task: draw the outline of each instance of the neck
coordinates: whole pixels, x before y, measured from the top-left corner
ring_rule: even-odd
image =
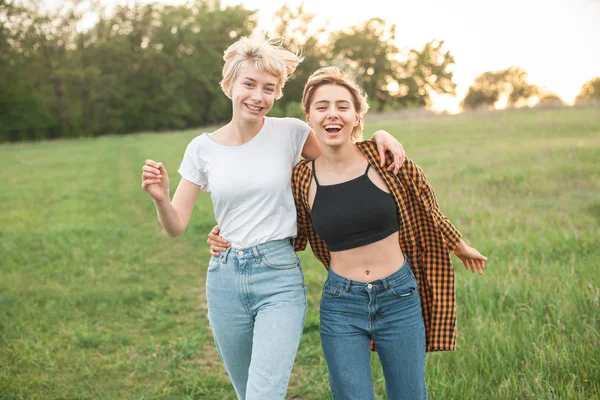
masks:
[[[321,159],[323,164],[329,169],[333,171],[346,171],[348,166],[356,161],[357,156],[362,157],[360,149],[356,145],[349,141],[341,146],[335,147],[322,146],[322,154]]]
[[[246,143],[255,137],[263,126],[265,121],[264,117],[259,120],[253,121],[251,122],[244,120],[233,118],[229,124],[229,137],[236,142],[242,144]]]

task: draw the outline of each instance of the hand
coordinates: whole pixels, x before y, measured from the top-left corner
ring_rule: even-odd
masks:
[[[160,202],[169,199],[169,181],[166,169],[162,163],[151,160],[146,160],[145,164],[142,168],[143,171],[142,176],[142,188],[156,201]]]
[[[210,254],[213,256],[219,256],[221,251],[222,252],[232,245],[221,237],[219,235],[220,230],[218,226],[214,226],[208,236],[207,242],[210,246]]]
[[[485,261],[487,261],[487,257],[486,257],[481,254],[475,249],[469,246],[461,239],[459,245],[455,248],[454,253],[462,262],[466,270],[471,269],[472,273],[478,272],[480,276],[483,274],[483,270],[485,267]]]
[[[385,153],[387,149],[392,153],[394,160],[387,169],[389,171],[393,170],[396,175],[404,162],[406,157],[403,146],[400,142],[390,134],[382,129],[373,134],[372,138],[377,142],[377,149],[380,156],[381,163],[380,161],[381,168],[385,166]]]

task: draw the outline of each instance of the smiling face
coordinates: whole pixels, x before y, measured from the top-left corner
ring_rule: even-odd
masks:
[[[342,86],[331,84],[327,84],[317,87],[314,93],[307,117],[307,122],[317,134],[319,140],[324,146],[337,147],[351,142],[351,136],[353,131],[358,124],[360,117],[354,106],[352,95],[348,89]]]
[[[246,67],[241,70],[239,76],[235,81],[232,87],[231,97],[233,106],[233,112],[234,118],[239,118],[251,122],[255,122],[262,119],[271,109],[274,103],[277,89],[278,79],[273,75],[266,72],[260,71],[253,67]]]

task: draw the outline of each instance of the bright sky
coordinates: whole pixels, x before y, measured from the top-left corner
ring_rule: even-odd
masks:
[[[600,75],[600,0],[506,0],[493,2],[482,0],[368,0],[364,1],[338,0],[304,0],[305,11],[316,14],[315,23],[320,26],[326,25],[329,30],[338,30],[364,22],[372,17],[378,17],[397,26],[397,39],[399,48],[420,48],[431,39],[444,40],[446,48],[455,56],[455,81],[458,85],[456,98],[435,98],[435,108],[454,112],[458,110],[458,105],[476,76],[485,71],[493,71],[515,66],[524,68],[529,74],[529,82],[556,93],[571,104],[585,81]],[[246,9],[258,10],[259,28],[270,31],[274,14],[285,2],[294,10],[302,0],[222,0],[223,5],[243,4]],[[162,0],[169,3],[183,3],[183,0]],[[118,0],[104,0],[103,4],[121,2]]]

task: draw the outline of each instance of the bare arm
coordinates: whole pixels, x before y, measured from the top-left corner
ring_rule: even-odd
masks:
[[[318,140],[315,132],[311,129],[305,142],[302,151],[302,157],[309,160],[313,160],[319,157],[322,153],[320,142]]]
[[[148,159],[143,167],[142,182],[142,188],[153,198],[157,213],[158,218],[163,228],[170,236],[175,237],[181,235],[186,229],[189,222],[194,205],[201,188],[185,179],[181,179],[171,202],[169,191],[169,182],[167,170],[162,163],[158,163]]]
[[[182,178],[173,196],[172,202],[168,200],[158,201],[154,201],[159,221],[165,230],[170,236],[175,237],[184,233],[187,227],[196,201],[201,188],[185,179]]]

